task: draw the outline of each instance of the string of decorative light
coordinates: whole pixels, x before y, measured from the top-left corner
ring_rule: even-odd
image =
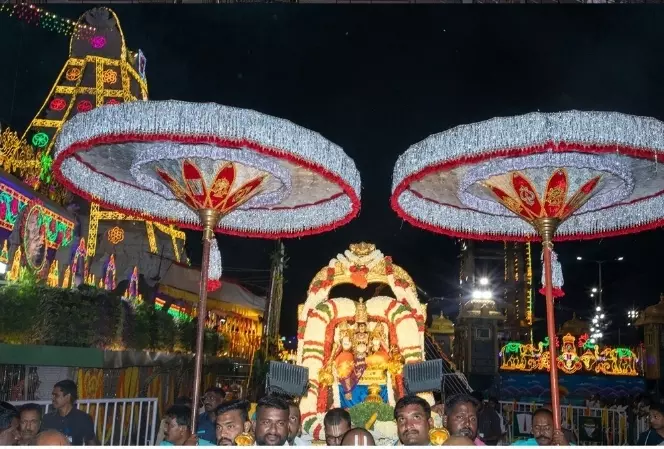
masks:
[[[97,28],[87,25],[78,23],[74,20],[62,17],[31,4],[14,4],[4,3],[0,5],[0,12],[7,14],[11,17],[17,18],[29,24],[39,26],[50,31],[54,31],[62,34],[71,35],[77,34],[84,38],[92,36]]]

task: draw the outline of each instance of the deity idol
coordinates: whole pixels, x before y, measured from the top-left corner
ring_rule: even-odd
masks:
[[[355,403],[363,401],[370,395],[374,401],[385,402],[387,397],[386,390],[387,379],[386,372],[390,365],[391,358],[388,352],[383,324],[375,322],[373,330],[369,331],[368,315],[365,303],[361,298],[356,307],[354,328],[344,322],[339,329],[338,340],[335,345],[334,368],[339,384],[342,406],[351,406]]]

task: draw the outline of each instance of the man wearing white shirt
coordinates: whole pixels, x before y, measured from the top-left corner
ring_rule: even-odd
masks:
[[[273,395],[269,395],[260,399],[257,404],[255,416],[255,420],[253,424],[256,443],[259,446],[281,446],[288,445],[289,427],[289,416],[290,414],[288,402],[281,398]]]

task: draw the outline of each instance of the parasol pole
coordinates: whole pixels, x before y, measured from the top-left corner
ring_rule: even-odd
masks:
[[[562,220],[557,218],[547,217],[535,220],[534,225],[542,239],[545,280],[546,311],[547,321],[547,332],[549,340],[550,368],[550,384],[554,430],[561,430],[561,414],[559,397],[556,345],[556,335],[555,320],[553,296],[551,256],[553,245],[552,240],[556,230]]]
[[[197,330],[194,375],[194,382],[192,406],[192,432],[195,432],[197,421],[197,413],[200,396],[200,391],[202,376],[204,339],[207,295],[208,275],[211,241],[215,237],[213,229],[218,222],[220,216],[219,212],[213,209],[203,209],[199,211],[200,220],[203,226],[201,275],[199,295]]]

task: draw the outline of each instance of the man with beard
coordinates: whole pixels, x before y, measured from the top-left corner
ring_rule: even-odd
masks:
[[[533,413],[532,420],[532,428],[533,438],[514,442],[512,445],[530,445],[553,446],[569,446],[569,443],[561,430],[554,430],[553,421],[553,414],[551,410],[544,408],[540,408]]]
[[[281,398],[274,395],[269,395],[260,399],[257,404],[256,409],[254,425],[254,432],[257,446],[283,446],[288,444],[287,441],[289,433],[289,407],[288,402]]]
[[[243,400],[232,400],[234,401],[225,402],[216,408],[216,439],[217,445],[235,445],[235,441],[238,436],[243,433],[249,433],[251,430],[251,422],[248,415],[249,403]]]
[[[430,444],[429,437],[429,432],[433,425],[433,420],[431,416],[431,407],[427,401],[415,395],[408,395],[401,398],[396,404],[394,410],[394,416],[397,426],[397,432],[400,442],[405,446],[425,446]]]
[[[172,445],[185,446],[211,446],[215,444],[194,435],[191,428],[192,409],[186,406],[180,405],[174,405],[167,410],[165,416],[166,424],[164,440],[159,446],[168,446]]]
[[[55,411],[47,414],[43,417],[42,428],[46,430],[52,429],[64,434],[72,445],[98,445],[95,434],[94,424],[92,418],[86,413],[75,407],[75,403],[77,399],[77,388],[76,383],[71,380],[63,380],[55,383],[52,393],[52,404]]]
[[[197,423],[197,435],[202,439],[211,442],[216,441],[216,415],[215,411],[219,405],[221,405],[225,397],[225,392],[220,388],[216,387],[212,387],[207,389],[202,399],[204,408],[204,412],[199,415]]]
[[[347,432],[351,429],[351,419],[350,415],[346,410],[339,408],[333,408],[326,413],[323,421],[326,444],[328,446],[340,446],[344,435]]]
[[[24,405],[20,408],[19,415],[20,420],[19,424],[19,428],[21,436],[20,445],[30,445],[32,440],[39,432],[41,426],[42,410],[38,404],[30,403]]]
[[[6,446],[15,445],[20,438],[16,416],[17,414],[15,409],[11,406],[0,403],[0,446]]]
[[[443,425],[449,432],[451,436],[462,436],[467,437],[474,441],[475,445],[485,446],[481,440],[477,438],[477,411],[478,403],[473,397],[466,394],[458,394],[447,398],[445,405],[445,413],[443,417]]]

